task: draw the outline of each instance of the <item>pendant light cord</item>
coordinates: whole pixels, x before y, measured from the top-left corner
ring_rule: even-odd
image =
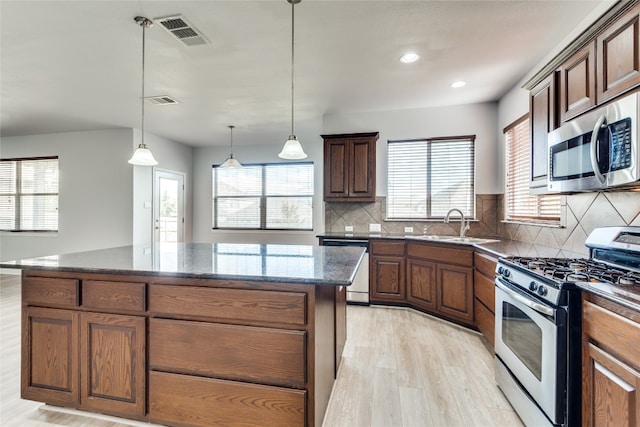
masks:
[[[144,133],[145,111],[144,105],[145,99],[145,36],[146,32],[147,22],[143,20],[139,23],[142,27],[142,87],[141,94],[142,92],[141,103],[141,130],[142,134],[141,139],[142,144],[144,147]]]
[[[291,34],[291,135],[294,135],[294,34],[295,30],[294,11],[294,7],[295,3],[291,2],[292,9],[291,12],[292,29]]]

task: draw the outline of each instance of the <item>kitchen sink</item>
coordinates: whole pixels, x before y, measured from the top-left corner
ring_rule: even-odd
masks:
[[[431,241],[439,241],[452,243],[469,244],[481,244],[486,243],[499,242],[499,240],[482,238],[468,237],[451,236],[443,235],[418,235],[414,236],[411,236],[411,238],[415,239]]]

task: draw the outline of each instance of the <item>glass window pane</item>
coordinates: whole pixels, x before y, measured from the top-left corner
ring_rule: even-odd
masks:
[[[274,197],[266,199],[267,205],[267,228],[272,229],[312,229],[312,197]]]
[[[214,215],[217,210],[217,218],[216,216],[217,227],[224,228],[248,228],[255,229],[260,228],[260,198],[251,197],[253,198],[217,198],[217,209],[214,209]]]
[[[240,168],[214,168],[214,173],[217,177],[217,185],[214,185],[214,196],[224,197],[225,196],[259,196],[262,192],[262,174],[261,167],[251,166],[247,166]]]
[[[265,167],[266,179],[266,187],[265,196],[284,195],[313,195],[313,164],[298,164],[296,165],[269,165]]]
[[[0,164],[0,194],[12,193],[16,193],[16,168],[17,162],[13,161],[2,161]]]
[[[0,196],[0,230],[16,230],[15,217],[15,196]]]
[[[33,160],[21,162],[21,189],[22,193],[58,193],[58,159],[48,159],[46,160]]]
[[[58,195],[39,195],[37,196],[20,196],[20,216],[21,230],[57,230],[58,226]]]

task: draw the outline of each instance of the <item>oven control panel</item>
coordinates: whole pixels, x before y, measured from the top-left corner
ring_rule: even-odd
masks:
[[[497,277],[513,286],[519,289],[526,294],[532,294],[542,300],[557,306],[561,304],[560,298],[561,292],[559,288],[549,281],[536,275],[530,271],[519,267],[505,264],[502,259],[498,264],[496,269]]]

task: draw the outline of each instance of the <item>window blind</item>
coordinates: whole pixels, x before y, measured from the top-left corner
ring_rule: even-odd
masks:
[[[561,210],[561,197],[557,195],[531,195],[529,190],[530,174],[530,133],[528,116],[524,116],[504,129],[506,150],[506,183],[505,202],[506,206],[505,219],[515,221],[520,221],[538,223],[559,223]]]
[[[231,229],[256,229],[309,230],[313,228],[312,214],[313,190],[313,163],[269,164],[245,165],[241,168],[225,168],[213,167],[212,181],[213,193],[212,228]]]
[[[58,200],[59,182],[58,157],[53,158],[21,159],[0,159],[0,230],[7,231],[58,231]]]
[[[465,136],[388,142],[388,174],[387,219],[418,219],[443,218],[451,208],[459,208],[469,217],[475,217],[474,164],[474,136]]]

